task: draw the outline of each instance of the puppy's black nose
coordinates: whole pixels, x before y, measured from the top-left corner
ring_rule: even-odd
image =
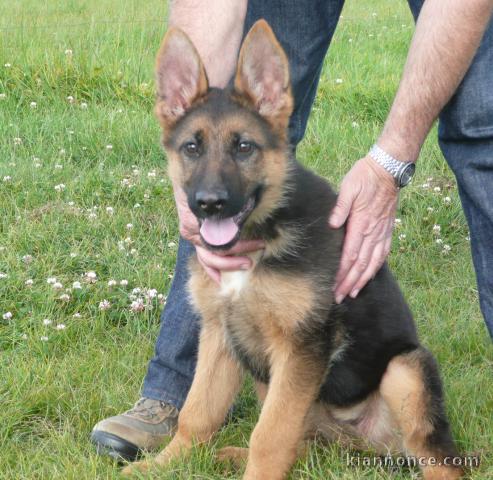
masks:
[[[201,190],[196,192],[195,199],[198,207],[202,210],[209,215],[217,214],[221,212],[225,206],[228,200],[228,192],[224,190],[220,190],[208,191]]]

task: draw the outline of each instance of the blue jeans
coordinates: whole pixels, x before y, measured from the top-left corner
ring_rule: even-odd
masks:
[[[440,115],[439,142],[445,157],[456,176],[463,207],[471,232],[471,247],[477,278],[481,307],[490,334],[493,338],[493,212],[493,88],[493,22],[490,25],[472,65],[457,92]],[[290,139],[294,148],[302,140],[315,95],[324,58],[337,24],[344,0],[250,0],[245,25],[245,33],[258,18],[266,18],[275,32],[289,57],[295,105],[290,124]],[[154,357],[150,361],[142,392],[143,396],[162,400],[181,408],[191,385],[195,368],[200,320],[190,307],[187,297],[187,260],[195,248],[188,242],[180,239],[175,275],[161,319],[161,326]],[[419,13],[423,0],[409,0],[415,18]]]

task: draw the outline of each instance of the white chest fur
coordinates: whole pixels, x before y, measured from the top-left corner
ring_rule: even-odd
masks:
[[[221,280],[220,293],[222,296],[233,297],[237,297],[248,285],[254,269],[256,265],[262,256],[262,252],[256,252],[248,255],[252,261],[252,267],[248,270],[241,270],[229,272],[221,272]]]
[[[249,277],[251,276],[251,270],[242,271],[224,272],[221,273],[221,282],[220,293],[222,296],[235,297],[239,295],[241,291],[245,288],[249,281]]]

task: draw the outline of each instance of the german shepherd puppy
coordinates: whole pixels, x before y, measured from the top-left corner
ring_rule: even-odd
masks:
[[[288,123],[293,106],[287,58],[267,23],[263,19],[254,25],[242,44],[233,89],[209,88],[205,69],[194,46],[184,33],[173,27],[167,32],[157,58],[157,116],[162,126],[171,180],[185,191],[190,209],[198,218],[203,245],[214,251],[230,248],[240,239],[263,239],[266,245],[264,253],[252,255],[254,266],[249,270],[222,274],[220,286],[211,280],[195,258],[191,258],[189,288],[192,303],[201,316],[202,324],[195,379],[179,417],[177,434],[152,463],[164,464],[189,450],[195,442],[207,442],[222,424],[242,384],[244,371],[254,376],[263,410],[251,436],[249,449],[229,447],[220,452],[221,458],[247,459],[244,480],[273,480],[285,478],[296,459],[304,440],[318,434],[352,447],[373,448],[379,453],[404,452],[419,459],[425,480],[460,478],[462,469],[447,465],[447,457],[457,456],[444,409],[440,378],[433,356],[420,345],[410,311],[386,264],[355,299],[347,298],[340,306],[334,303],[333,289],[345,231],[329,228],[328,219],[337,197],[326,181],[298,164],[288,143]],[[136,464],[141,470],[149,467],[149,461]]]

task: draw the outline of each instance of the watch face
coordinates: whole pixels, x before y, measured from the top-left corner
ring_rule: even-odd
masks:
[[[412,179],[413,176],[416,168],[414,163],[409,163],[404,169],[401,174],[399,181],[399,187],[403,187],[409,184]]]

